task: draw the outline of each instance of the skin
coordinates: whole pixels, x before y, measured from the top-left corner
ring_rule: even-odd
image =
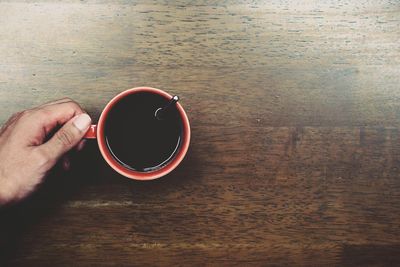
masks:
[[[69,98],[66,98],[44,104],[35,108],[16,113],[4,124],[0,130],[0,205],[4,205],[14,203],[22,200],[32,193],[43,181],[47,174],[59,160],[62,160],[64,169],[68,169],[70,164],[65,154],[73,148],[80,150],[84,144],[82,140],[90,125],[90,118],[78,104]]]

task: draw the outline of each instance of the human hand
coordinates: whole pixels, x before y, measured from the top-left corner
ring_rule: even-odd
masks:
[[[41,106],[14,114],[3,126],[0,130],[0,205],[19,201],[30,194],[41,183],[48,172],[66,152],[77,146],[81,146],[80,142],[87,131],[91,123],[90,117],[81,108],[78,104],[70,99],[67,98],[48,103]],[[54,133],[60,126],[62,126],[59,130]]]

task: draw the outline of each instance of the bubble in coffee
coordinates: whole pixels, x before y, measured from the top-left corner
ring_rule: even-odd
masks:
[[[169,163],[176,156],[182,141],[182,120],[176,107],[170,108],[163,115],[163,119],[158,119],[155,114],[157,110],[167,105],[170,101],[161,95],[148,92],[140,92],[124,97],[113,106],[106,118],[104,131],[106,144],[113,157],[124,167],[135,171],[146,172],[157,170]]]

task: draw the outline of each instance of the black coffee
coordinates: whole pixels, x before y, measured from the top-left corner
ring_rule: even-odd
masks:
[[[156,110],[163,107],[168,103],[168,99],[153,93],[141,92],[126,96],[116,103],[107,116],[105,123],[105,140],[112,155],[123,166],[130,169],[142,172],[146,172],[156,170],[165,165],[173,159],[179,149],[182,139],[182,121],[176,108],[173,107],[166,112],[162,120],[156,119],[155,114]]]

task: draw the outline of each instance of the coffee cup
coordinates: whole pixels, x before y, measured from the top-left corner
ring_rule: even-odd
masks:
[[[85,136],[86,139],[96,139],[100,151],[107,164],[120,174],[126,177],[137,180],[150,180],[162,177],[174,170],[182,161],[188,151],[191,134],[188,116],[180,103],[172,100],[177,98],[159,89],[148,87],[137,87],[121,92],[109,101],[101,113],[97,125],[91,125]],[[157,112],[164,112],[163,116],[157,116]]]

